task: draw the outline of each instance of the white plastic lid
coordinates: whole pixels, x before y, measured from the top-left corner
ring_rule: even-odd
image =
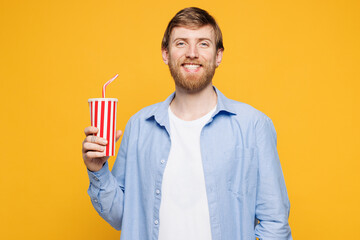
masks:
[[[88,99],[88,102],[101,101],[113,101],[118,102],[118,99],[114,98],[92,98]]]

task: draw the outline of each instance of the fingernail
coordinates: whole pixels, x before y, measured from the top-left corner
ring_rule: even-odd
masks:
[[[102,140],[103,145],[104,144],[107,144],[107,140]]]

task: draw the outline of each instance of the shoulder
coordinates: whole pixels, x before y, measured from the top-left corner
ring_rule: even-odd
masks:
[[[144,129],[141,127],[147,122],[151,122],[146,120],[150,118],[158,109],[162,102],[158,102],[160,103],[153,104],[143,108],[130,117],[130,118],[127,123],[125,128],[124,135],[125,136],[131,135],[140,131],[140,129]]]
[[[234,118],[242,121],[251,122],[255,124],[255,125],[260,122],[268,121],[272,121],[271,120],[266,114],[252,106],[248,104],[230,99],[227,99],[227,104],[229,105],[229,109],[234,113]]]
[[[223,110],[226,112],[230,113],[232,119],[244,123],[251,123],[251,125],[260,121],[265,121],[263,120],[269,119],[264,113],[252,106],[248,104],[241,102],[228,98],[216,88],[214,89],[216,90],[218,97],[218,103],[220,111]]]
[[[271,139],[276,139],[276,131],[272,121],[266,114],[259,110],[248,104],[229,99],[229,103],[231,104],[231,108],[234,114],[231,117],[238,125],[252,133],[256,136],[256,139],[261,140],[262,138]]]
[[[130,119],[135,120],[142,119],[146,119],[153,115],[158,109],[163,102],[158,102],[160,103],[156,103],[143,108],[134,114]]]
[[[153,104],[143,108],[132,116],[129,121],[134,122],[139,122],[144,121],[150,119],[155,116],[162,116],[167,114],[168,107],[173,98],[175,94],[176,93],[172,93],[171,95],[167,97],[164,101]]]

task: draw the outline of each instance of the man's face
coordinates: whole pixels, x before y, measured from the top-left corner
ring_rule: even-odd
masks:
[[[197,29],[191,29],[183,27],[177,27],[172,30],[170,38],[168,50],[162,50],[163,59],[165,63],[169,65],[170,72],[175,81],[176,87],[191,93],[197,92],[203,89],[210,84],[211,84],[215,69],[220,63],[222,58],[222,50],[216,51],[216,47],[214,29],[209,25],[207,25]]]

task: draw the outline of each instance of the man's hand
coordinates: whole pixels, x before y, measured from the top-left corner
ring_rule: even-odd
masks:
[[[98,128],[91,126],[86,128],[85,127],[84,133],[85,132],[86,137],[82,145],[82,153],[84,162],[87,168],[91,171],[99,171],[102,167],[104,163],[108,160],[109,156],[105,156],[105,152],[104,152],[107,141],[106,139],[95,136],[95,135],[98,131]],[[119,130],[117,131],[116,132],[116,141],[118,141],[123,131]]]

